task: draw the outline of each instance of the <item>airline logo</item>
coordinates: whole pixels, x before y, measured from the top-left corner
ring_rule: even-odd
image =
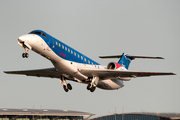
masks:
[[[60,56],[65,58],[67,56],[61,52],[59,52],[59,54]]]

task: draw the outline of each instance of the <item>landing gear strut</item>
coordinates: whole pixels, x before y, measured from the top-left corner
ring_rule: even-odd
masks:
[[[64,77],[62,75],[60,78],[60,82],[62,85],[65,91],[68,92],[70,90],[72,90],[72,87],[70,83],[67,84],[67,83]]]
[[[27,40],[22,40],[22,41],[19,39],[18,43],[23,49],[24,47],[25,53],[22,53],[22,57],[24,58],[28,58],[29,56],[28,51],[32,49],[32,47],[28,44],[29,43],[25,41]]]
[[[99,77],[93,77],[92,81],[90,81],[92,82],[88,84],[87,89],[87,90],[91,90],[89,91],[94,92],[98,83],[99,79]]]

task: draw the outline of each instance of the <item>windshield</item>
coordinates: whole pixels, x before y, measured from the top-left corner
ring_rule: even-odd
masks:
[[[47,38],[46,34],[39,31],[33,31],[28,34],[34,34],[42,36],[46,38]]]
[[[34,34],[41,35],[41,32],[37,31],[33,31],[31,32],[30,33],[30,34]]]

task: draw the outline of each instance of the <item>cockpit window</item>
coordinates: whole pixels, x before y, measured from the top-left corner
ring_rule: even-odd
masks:
[[[28,34],[36,34],[41,36],[41,35],[46,38],[47,38],[46,34],[38,31],[33,31]]]
[[[44,33],[42,33],[42,36],[46,38],[47,38],[46,34]]]
[[[31,32],[30,33],[30,34],[34,34],[41,35],[41,32],[37,31],[33,31]]]
[[[28,34],[34,34],[34,31],[33,31]]]

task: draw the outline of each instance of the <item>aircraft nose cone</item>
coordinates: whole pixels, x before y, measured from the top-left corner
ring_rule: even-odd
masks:
[[[26,35],[23,35],[19,37],[18,40],[20,42],[25,42],[27,39]]]
[[[26,34],[21,36],[18,38],[19,43],[20,42],[25,42],[32,41],[34,39],[33,35],[29,34]]]

